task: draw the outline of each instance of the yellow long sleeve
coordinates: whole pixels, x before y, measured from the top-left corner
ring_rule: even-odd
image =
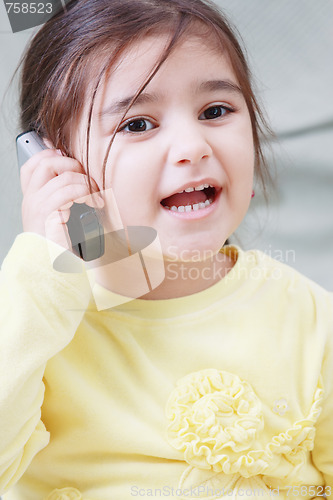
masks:
[[[1,327],[0,344],[0,493],[3,493],[21,477],[36,454],[49,443],[49,434],[40,418],[44,395],[43,375],[47,361],[64,348],[72,339],[84,313],[90,297],[90,288],[85,274],[67,274],[54,271],[48,251],[48,245],[45,239],[35,234],[27,233],[18,236],[3,263],[0,279],[0,323]]]

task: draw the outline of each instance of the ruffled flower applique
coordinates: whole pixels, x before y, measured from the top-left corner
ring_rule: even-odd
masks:
[[[65,487],[67,488],[57,489],[53,490],[45,499],[46,500],[83,500],[82,494],[77,489],[70,487]]]
[[[184,460],[189,464],[180,481],[179,487],[188,487],[205,483],[222,487],[229,483],[235,492],[245,478],[253,478],[249,481],[261,482],[264,496],[269,493],[262,479],[263,474],[267,477],[274,472],[279,464],[284,461],[290,471],[288,475],[284,470],[285,480],[289,481],[296,476],[298,469],[306,462],[306,453],[313,448],[315,429],[314,425],[320,415],[323,390],[320,382],[315,394],[313,403],[307,417],[297,421],[288,429],[275,436],[265,439],[263,434],[264,422],[261,403],[250,384],[232,373],[215,369],[208,369],[189,374],[178,381],[167,402],[166,413],[168,421],[167,435],[170,445],[184,454]],[[280,400],[275,402],[277,408],[282,414],[289,408]]]
[[[168,433],[170,444],[176,449],[184,452],[185,460],[191,465],[205,469],[212,469],[218,472],[222,471],[229,461],[231,456],[250,450],[264,426],[261,403],[249,384],[233,374],[213,369],[208,369],[187,375],[178,382],[168,401],[166,412],[169,420]]]

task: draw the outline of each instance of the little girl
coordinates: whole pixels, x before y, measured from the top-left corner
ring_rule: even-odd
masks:
[[[267,127],[251,87],[249,68],[231,27],[211,3],[201,0],[71,0],[66,9],[44,25],[32,41],[24,59],[21,95],[21,129],[38,131],[49,149],[32,156],[21,169],[23,233],[18,236],[3,264],[1,277],[0,492],[5,500],[128,500],[134,497],[210,499],[249,497],[311,498],[330,494],[333,486],[333,303],[331,294],[287,266],[257,251],[224,244],[244,218],[251,200],[254,174],[264,183],[267,173],[260,140]],[[73,270],[58,270],[49,256],[71,250],[67,224],[73,202],[88,204],[110,220],[111,229],[125,228],[129,261],[138,254],[129,238],[130,228],[151,228],[159,241],[151,257],[139,260],[150,287],[137,294],[135,276],[112,272],[112,246],[89,267],[76,255],[72,255]],[[164,261],[164,276],[154,281],[155,263],[159,248]],[[87,274],[94,274],[94,290]],[[119,305],[110,307],[116,297]]]

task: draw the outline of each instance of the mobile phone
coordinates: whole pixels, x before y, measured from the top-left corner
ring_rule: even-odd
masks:
[[[104,229],[100,221],[97,213],[95,209],[85,204],[74,203],[70,210],[70,218],[66,224],[74,253],[80,257],[85,261],[92,261],[102,256],[105,250]],[[16,139],[17,156],[19,169],[31,156],[47,148],[40,136],[34,131],[29,131],[18,135]]]

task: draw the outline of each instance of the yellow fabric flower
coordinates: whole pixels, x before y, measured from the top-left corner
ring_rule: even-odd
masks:
[[[260,401],[249,384],[233,374],[215,369],[208,369],[190,374],[179,380],[167,403],[167,416],[170,422],[168,426],[168,436],[171,444],[178,450],[184,451],[186,461],[190,464],[199,467],[220,470],[220,461],[229,452],[243,452],[250,449],[264,425]]]
[[[76,489],[71,487],[67,487],[67,488],[53,490],[46,498],[45,500],[83,500],[82,494]]]
[[[286,484],[290,484],[290,480],[296,477],[299,469],[306,460],[306,454],[313,449],[316,422],[320,414],[324,392],[320,378],[309,413],[306,417],[296,421],[288,428],[269,438],[262,433],[264,424],[260,401],[249,384],[231,373],[214,369],[206,369],[186,376],[179,380],[167,403],[166,412],[169,421],[167,433],[170,444],[177,450],[184,452],[184,459],[189,465],[202,470],[208,470],[229,475],[234,474],[247,478],[261,474],[271,475],[280,463],[284,461]]]

